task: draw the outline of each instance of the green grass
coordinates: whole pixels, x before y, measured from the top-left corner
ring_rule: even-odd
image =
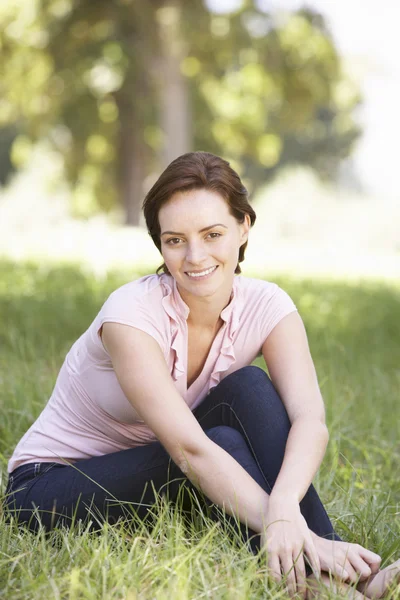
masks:
[[[274,278],[293,298],[305,322],[327,410],[327,418],[331,436],[327,453],[316,481],[317,488],[339,533],[348,541],[356,541],[381,554],[385,565],[400,556],[400,480],[399,473],[400,451],[399,421],[400,379],[400,288],[380,282],[357,283]],[[105,525],[100,532],[58,530],[46,537],[43,532],[35,535],[6,523],[0,510],[0,597],[8,600],[37,599],[202,599],[286,598],[284,592],[268,582],[265,563],[252,555],[238,540],[231,540],[223,527],[198,511],[190,522],[177,510],[160,502],[154,510],[154,526],[151,531],[140,525]],[[7,461],[16,443],[40,412],[52,391],[58,371],[71,344],[88,326],[110,292],[123,283],[145,273],[116,273],[100,280],[74,266],[58,268],[1,261],[0,266],[0,495],[5,491]]]

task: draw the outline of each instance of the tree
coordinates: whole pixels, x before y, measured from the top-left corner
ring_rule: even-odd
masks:
[[[74,210],[80,214],[88,214],[95,210],[109,210],[119,201],[124,207],[127,223],[137,224],[148,175],[158,172],[176,156],[192,149],[207,150],[228,157],[255,189],[286,163],[307,161],[323,175],[333,176],[338,160],[349,153],[358,133],[351,113],[359,100],[356,90],[343,78],[337,53],[321,16],[306,10],[293,14],[282,25],[258,9],[248,0],[234,13],[223,15],[212,14],[201,0],[96,0],[36,0],[35,4],[20,1],[19,5],[8,1],[0,9],[0,48],[4,74],[1,84],[0,127],[13,127],[31,140],[48,139],[63,156],[66,175],[74,187]]]

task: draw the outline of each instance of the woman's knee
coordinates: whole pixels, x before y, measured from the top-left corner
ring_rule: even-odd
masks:
[[[266,371],[254,365],[250,365],[242,368],[230,374],[220,382],[218,387],[223,391],[227,398],[232,397],[238,398],[241,395],[248,404],[252,399],[259,399],[274,406],[282,401]]]
[[[254,365],[248,365],[237,370],[230,374],[221,381],[220,385],[223,384],[226,386],[233,386],[237,389],[240,388],[247,392],[257,386],[264,386],[273,387],[272,383],[267,373],[261,368]]]
[[[223,425],[220,425],[207,430],[205,432],[208,437],[219,446],[231,454],[235,450],[242,447],[246,446],[246,442],[242,434],[235,428]]]
[[[262,369],[256,366],[250,365],[237,370],[229,375],[220,382],[216,389],[218,390],[215,399],[217,403],[222,401],[235,407],[236,411],[242,404],[247,411],[261,410],[265,418],[265,412],[267,412],[270,423],[275,422],[281,423],[283,417],[286,427],[287,415],[286,410],[280,397],[267,373]]]

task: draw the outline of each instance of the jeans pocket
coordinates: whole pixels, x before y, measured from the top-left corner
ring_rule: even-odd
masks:
[[[38,463],[33,463],[31,464],[23,465],[12,472],[9,476],[8,484],[7,489],[9,493],[13,492],[24,484],[28,482],[32,479],[36,477],[38,473]]]
[[[51,463],[45,462],[39,463],[30,463],[19,467],[10,474],[6,490],[6,494],[10,494],[27,488],[28,485],[34,482],[37,478],[46,473],[55,466],[65,466],[52,462]]]

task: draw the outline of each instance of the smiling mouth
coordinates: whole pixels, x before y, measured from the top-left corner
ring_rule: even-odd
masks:
[[[216,270],[218,266],[214,266],[199,272],[185,272],[186,275],[193,279],[196,279],[205,277],[211,274]]]

